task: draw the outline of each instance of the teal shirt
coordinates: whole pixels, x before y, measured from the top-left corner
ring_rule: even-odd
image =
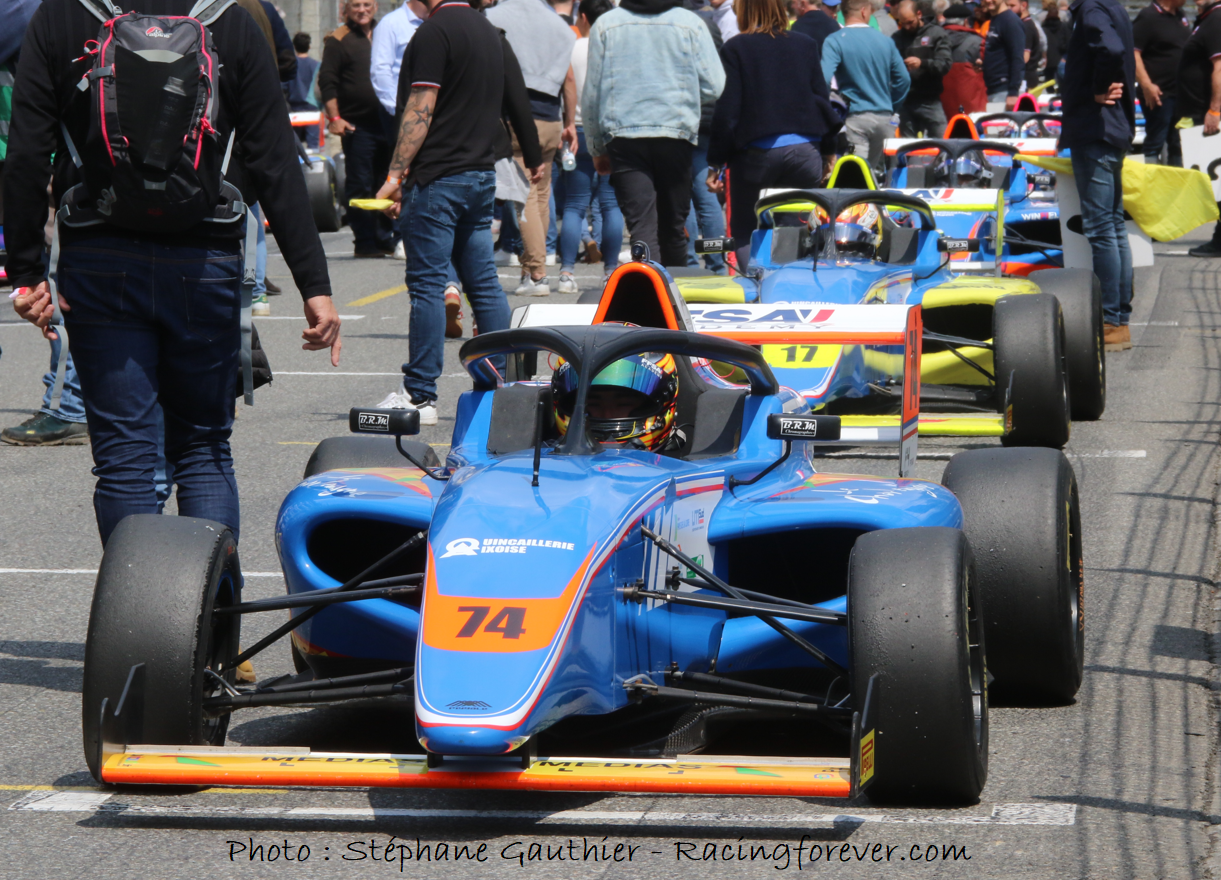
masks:
[[[822,65],[824,76],[829,85],[834,76],[838,90],[849,103],[849,114],[870,113],[892,114],[901,105],[910,88],[910,77],[893,41],[870,27],[851,26],[843,28],[827,37],[823,45]]]

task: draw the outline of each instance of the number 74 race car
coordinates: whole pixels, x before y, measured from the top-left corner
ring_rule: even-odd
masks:
[[[275,532],[288,595],[245,601],[235,539],[220,524],[182,517],[132,516],[122,521],[107,545],[92,606],[85,662],[84,743],[89,770],[103,783],[634,791],[847,797],[861,790],[877,801],[969,803],[978,798],[988,771],[988,685],[1067,702],[1081,684],[1083,649],[1081,523],[1074,473],[1060,451],[1041,448],[972,450],[953,457],[940,484],[914,478],[921,309],[905,305],[844,305],[818,322],[796,320],[704,333],[641,326],[683,305],[671,279],[660,266],[637,262],[607,289],[604,305],[618,323],[513,329],[478,336],[460,350],[474,387],[460,397],[451,448],[443,466],[425,445],[404,439],[419,428],[415,411],[352,409],[352,436],[323,441],[280,510]],[[901,442],[900,478],[823,471],[823,450],[868,441],[779,384],[756,344],[763,339],[792,344],[859,344],[895,354],[904,365],[903,432],[876,442]],[[414,700],[414,722],[394,754],[322,753],[299,747],[225,747],[230,716],[245,707],[311,704],[374,697]],[[598,440],[586,411],[595,377],[641,352],[673,358],[679,440],[664,452]],[[289,635],[299,672],[245,686],[234,678],[237,665]],[[283,625],[239,649],[240,624],[246,614],[286,612]],[[553,377],[562,367],[576,396],[563,432],[554,416]],[[711,365],[728,365],[746,378],[740,386],[720,380]]]

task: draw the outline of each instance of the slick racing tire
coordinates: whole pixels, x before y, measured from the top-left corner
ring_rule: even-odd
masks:
[[[302,479],[307,479],[319,473],[332,470],[360,468],[410,468],[415,466],[397,451],[394,437],[341,436],[324,439],[316,448],[308,461]],[[425,442],[413,440],[402,440],[402,447],[419,461],[431,468],[441,467],[441,463],[432,447]]]
[[[242,583],[236,543],[230,530],[216,522],[183,516],[131,515],[121,521],[107,542],[94,593],[86,643],[83,692],[83,740],[88,767],[95,779],[102,780],[99,766],[102,701],[108,699],[107,712],[114,712],[133,665],[144,663],[142,742],[161,745],[224,745],[230,714],[209,714],[203,709],[203,698],[224,692],[221,685],[204,672],[212,669],[232,685],[236,676],[228,661],[239,653],[240,615],[213,616],[213,608],[239,603]]]
[[[1004,296],[997,300],[993,314],[993,332],[996,393],[1000,412],[1005,413],[1007,400],[1012,416],[1012,428],[1001,440],[1005,446],[1037,446],[1060,448],[1068,442],[1070,431],[1070,408],[1064,352],[1064,325],[1060,306],[1054,295],[1041,293]]]
[[[1043,292],[1055,295],[1060,302],[1065,327],[1065,357],[1067,365],[1071,415],[1074,420],[1097,420],[1103,415],[1106,402],[1106,364],[1104,346],[1104,327],[1100,282],[1090,269],[1053,269],[1038,272],[1031,277]]]
[[[318,232],[331,232],[338,231],[340,227],[340,214],[335,182],[335,174],[332,164],[326,160],[318,157],[313,157],[310,163],[303,162],[302,167],[313,218]]]
[[[339,208],[341,223],[347,224],[348,220],[348,198],[346,190],[346,155],[341,152],[332,157],[332,162],[334,169],[334,189]]]
[[[875,772],[866,794],[877,803],[976,803],[986,781],[988,756],[988,725],[982,621],[970,546],[962,530],[936,527],[878,530],[857,538],[849,564],[848,601],[851,683],[856,711],[862,711],[870,676],[880,673],[875,689],[879,715],[875,729]]]
[[[984,613],[988,667],[999,695],[1015,695],[1059,703],[1071,702],[1082,681],[1084,654],[1084,591],[1080,505],[1074,470],[1061,451],[1044,449],[992,449],[958,452],[948,464],[941,482],[955,494],[963,509],[965,531],[973,549]]]

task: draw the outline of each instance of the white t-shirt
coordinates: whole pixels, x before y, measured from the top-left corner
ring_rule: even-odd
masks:
[[[582,125],[582,121],[580,105],[580,99],[583,92],[586,76],[588,60],[588,48],[589,40],[587,36],[576,39],[572,54],[571,64],[574,76],[577,98],[577,103],[575,115],[575,122],[578,126]]]

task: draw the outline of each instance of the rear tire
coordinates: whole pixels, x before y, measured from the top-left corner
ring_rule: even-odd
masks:
[[[1062,313],[1057,299],[1052,294],[1005,295],[997,300],[993,313],[993,331],[996,392],[999,410],[1004,413],[1007,394],[1011,386],[1008,403],[1012,409],[1012,429],[1001,439],[1005,446],[1037,446],[1061,448],[1068,442],[1070,431],[1070,408],[1063,343],[1064,329]]]
[[[213,606],[239,603],[242,583],[236,544],[231,532],[217,522],[181,516],[133,515],[121,520],[107,543],[94,594],[86,644],[82,708],[84,749],[90,772],[100,780],[98,763],[101,703],[106,697],[113,712],[133,665],[145,663],[142,739],[146,744],[223,746],[230,714],[208,717],[202,708],[202,698],[220,693],[221,687],[205,675],[205,668],[217,671],[232,685],[235,674],[228,661],[239,653],[240,615],[212,616]]]
[[[340,228],[339,206],[336,193],[334,169],[331,163],[321,158],[314,157],[311,164],[301,163],[313,217],[318,232],[335,232]]]
[[[988,723],[982,624],[971,552],[966,536],[958,529],[931,527],[881,530],[859,536],[850,557],[848,602],[852,692],[860,712],[870,676],[878,672],[879,719],[875,729],[875,776],[867,794],[877,802],[976,802],[987,778]]]
[[[1065,328],[1065,351],[1072,416],[1073,420],[1097,420],[1103,415],[1106,402],[1106,367],[1101,289],[1097,276],[1090,269],[1055,269],[1040,271],[1032,277],[1043,292],[1055,295],[1060,302]]]
[[[999,693],[1016,694],[1063,703],[1071,702],[1082,682],[1084,653],[1083,576],[1080,505],[1075,475],[1066,457],[1056,450],[1030,449],[977,449],[956,454],[947,466],[941,482],[955,494],[963,508],[966,533],[973,549],[983,605],[989,669]]]
[[[354,435],[328,438],[319,443],[308,461],[303,476],[303,480],[325,471],[360,468],[410,468],[415,466],[397,451],[394,437],[371,437]],[[405,450],[418,460],[431,468],[439,468],[441,463],[432,447],[423,441],[403,440],[402,445]]]
[[[332,157],[332,162],[334,169],[334,188],[339,207],[340,221],[345,225],[348,221],[348,198],[346,190],[346,158],[344,153],[339,153]]]

